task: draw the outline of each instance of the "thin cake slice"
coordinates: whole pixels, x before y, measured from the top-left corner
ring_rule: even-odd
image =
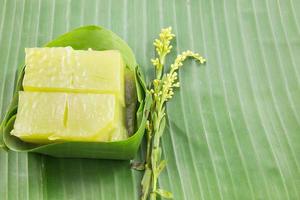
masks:
[[[25,56],[25,75],[23,81],[23,87],[25,91],[50,91],[55,92],[60,91],[64,91],[71,88],[72,76],[73,72],[71,66],[75,66],[75,62],[71,56],[72,48],[68,47],[66,48],[60,47],[55,48],[25,48]]]
[[[113,137],[124,133],[118,128],[123,124],[118,123],[121,119],[119,113],[123,113],[122,107],[118,104],[120,104],[115,95],[109,94],[68,94],[68,100],[65,108],[67,113],[65,120],[66,129],[56,135],[54,135],[49,139],[55,139],[71,141],[110,141],[112,134],[117,135]],[[114,131],[119,130],[116,132]]]
[[[120,52],[115,50],[99,51],[94,51],[90,50],[86,51],[82,50],[77,50],[72,52],[76,61],[76,64],[73,69],[74,74],[73,77],[73,81],[72,85],[74,90],[101,93],[113,93],[124,99],[125,82],[124,81],[124,66]]]
[[[124,120],[119,118],[124,114],[121,106],[115,95],[109,94],[73,94],[65,93],[43,92],[20,92],[18,112],[14,129],[11,133],[25,141],[35,143],[47,143],[55,141],[110,141],[120,139],[126,138],[126,131],[124,127],[124,123],[119,123]]]
[[[51,48],[30,48],[26,49],[26,56],[25,63],[26,65],[23,86],[25,91],[51,91],[55,92],[60,91],[67,92],[88,93],[107,93],[116,94],[123,105],[124,103],[124,67],[125,69],[120,52],[116,50],[99,51],[87,50],[89,51],[79,50],[74,50],[70,47],[55,47]]]
[[[50,136],[54,134],[59,132],[64,129],[64,118],[65,104],[67,100],[67,95],[64,93],[51,93],[29,92],[23,92],[19,92],[19,97],[18,110],[16,119],[13,130],[11,134],[15,135],[25,141],[37,143],[47,143]]]

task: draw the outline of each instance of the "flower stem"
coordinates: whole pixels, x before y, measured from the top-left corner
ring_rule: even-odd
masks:
[[[170,71],[166,74],[164,74],[164,67],[166,55],[169,53],[172,48],[170,42],[174,36],[171,32],[171,28],[166,28],[161,31],[159,38],[154,41],[154,44],[158,57],[151,60],[155,68],[155,75],[156,79],[153,80],[152,88],[149,89],[152,95],[153,101],[150,110],[150,114],[147,123],[147,146],[146,155],[145,172],[142,181],[142,200],[147,200],[148,196],[152,200],[156,200],[157,195],[167,198],[172,198],[172,194],[169,192],[158,188],[158,177],[160,173],[166,165],[166,161],[161,159],[161,153],[160,140],[165,127],[165,105],[167,101],[173,97],[174,91],[173,93],[174,88],[179,87],[178,75],[177,72],[182,65],[184,60],[189,57],[191,57],[197,60],[201,63],[205,63],[205,59],[198,54],[188,51],[181,53],[183,54],[178,55],[174,62],[170,67]]]

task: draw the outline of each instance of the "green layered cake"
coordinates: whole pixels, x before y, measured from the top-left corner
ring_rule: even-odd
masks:
[[[26,49],[25,70],[25,75],[23,81],[23,85],[24,91],[19,92],[19,103],[17,115],[14,127],[12,134],[27,142],[43,144],[58,141],[85,141],[89,142],[121,140],[127,138],[127,132],[125,126],[125,103],[124,92],[125,88],[124,75],[124,66],[121,54],[115,50],[102,51],[84,50],[74,50],[70,47],[56,47],[54,48],[32,48]]]

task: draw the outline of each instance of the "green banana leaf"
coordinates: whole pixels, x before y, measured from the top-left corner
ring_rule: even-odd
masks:
[[[126,90],[130,95],[126,95],[126,109],[129,116],[135,115],[136,100],[139,102],[137,113],[137,129],[135,133],[127,139],[122,141],[106,142],[63,142],[44,145],[35,145],[21,141],[20,139],[10,134],[12,130],[16,116],[18,92],[22,90],[22,82],[24,75],[25,68],[23,68],[19,76],[13,100],[8,109],[8,111],[1,125],[0,137],[3,138],[2,146],[5,146],[14,151],[35,152],[58,157],[98,158],[117,159],[132,159],[135,155],[141,142],[145,128],[148,113],[151,103],[151,95],[147,94],[144,79],[142,76],[132,51],[125,42],[112,32],[104,28],[95,26],[85,26],[71,31],[46,44],[47,47],[63,46],[70,46],[75,49],[86,49],[91,48],[95,50],[103,50],[116,49],[120,51],[123,56],[126,67],[126,88],[138,89],[135,91]],[[134,127],[134,122],[131,123]],[[131,85],[137,85],[135,87]]]
[[[180,72],[181,87],[167,106],[168,115],[165,132],[162,139],[163,155],[168,162],[167,167],[161,174],[159,181],[160,187],[173,192],[174,199],[183,200],[257,200],[300,200],[300,103],[300,9],[300,0],[275,1],[271,0],[185,0],[131,0],[25,0],[0,0],[0,112],[2,120],[13,97],[19,67],[23,64],[25,47],[41,46],[62,34],[80,26],[92,24],[106,27],[121,36],[131,47],[148,83],[153,78],[153,68],[150,61],[154,56],[153,42],[162,27],[172,26],[176,37],[171,58],[183,50],[190,49],[203,54],[207,60],[205,67],[188,61]],[[131,170],[129,161],[121,161],[86,159],[72,159],[58,158],[30,153],[17,153],[12,151],[0,150],[0,200],[38,200],[42,199],[57,200],[71,199],[132,200],[139,199],[140,184],[142,172]],[[144,144],[135,159],[142,161]],[[10,114],[14,115],[15,109]]]

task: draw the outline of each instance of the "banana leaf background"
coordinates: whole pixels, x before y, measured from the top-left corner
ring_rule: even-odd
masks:
[[[173,45],[175,51],[170,55],[171,61],[179,51],[190,49],[201,53],[209,60],[205,66],[189,61],[180,73],[181,87],[167,107],[168,116],[166,129],[162,141],[163,155],[168,161],[167,169],[159,177],[159,187],[172,191],[175,199],[182,200],[233,200],[261,199],[280,200],[300,200],[300,41],[300,0],[214,0],[210,1],[200,0],[149,0],[100,0],[0,0],[0,112],[2,120],[11,100],[18,72],[24,61],[24,47],[42,46],[59,35],[80,26],[92,24],[107,27],[122,37],[134,51],[138,62],[146,75],[147,82],[152,79],[153,71],[150,59],[154,57],[154,49],[152,43],[162,27],[172,26],[176,37]],[[81,159],[63,159],[39,155],[0,150],[0,199],[9,200],[73,199],[130,200],[139,199],[141,172],[131,170],[129,161],[120,161]],[[142,160],[144,144],[135,159]]]

